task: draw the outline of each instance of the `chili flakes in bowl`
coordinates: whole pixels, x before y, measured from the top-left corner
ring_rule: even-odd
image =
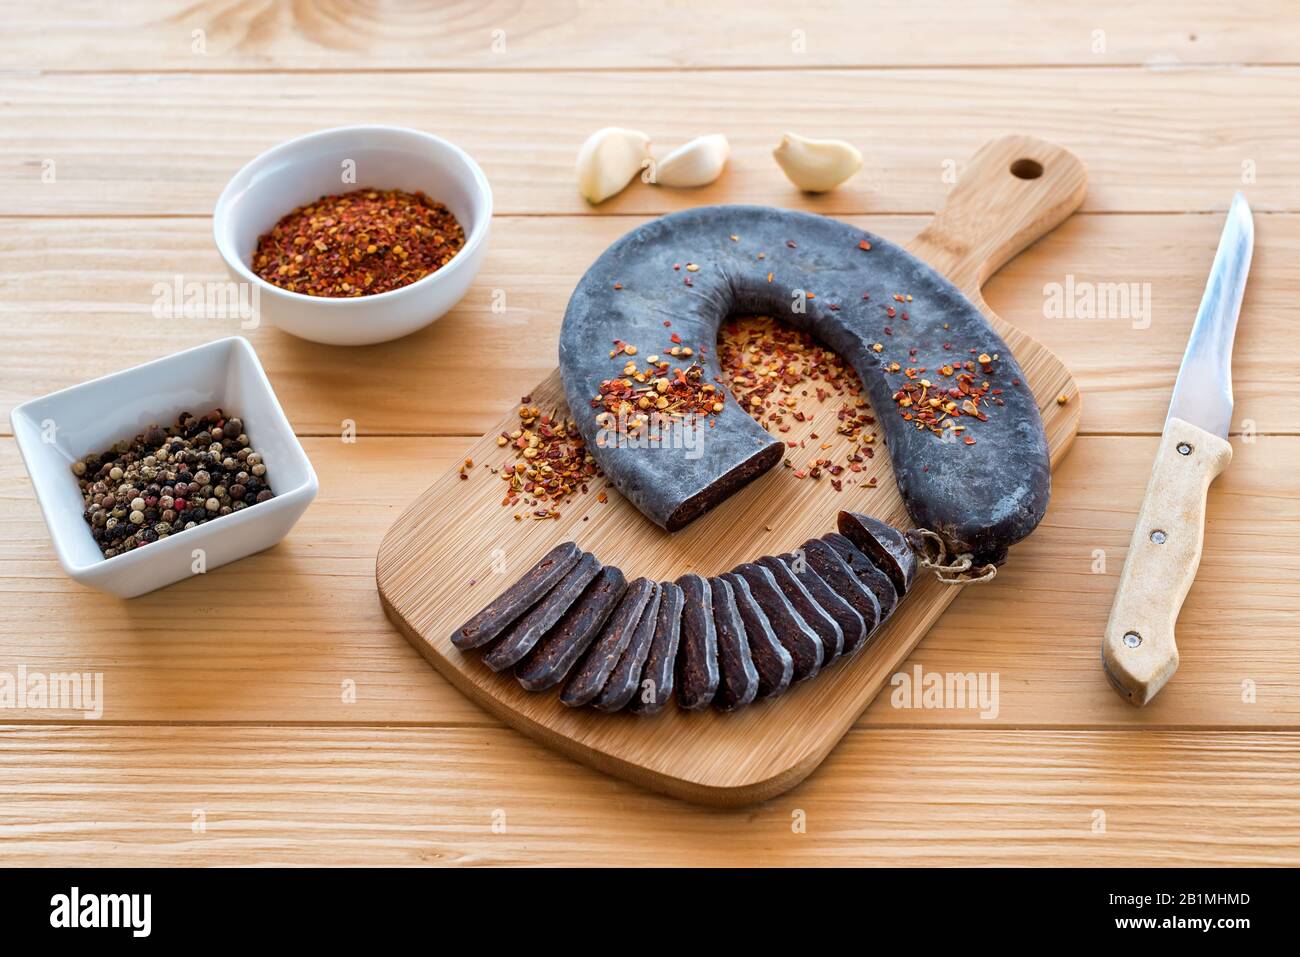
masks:
[[[421,192],[412,193],[399,190],[362,189],[324,197],[290,212],[260,238],[251,265],[255,275],[284,290],[317,297],[348,298],[379,294],[409,285],[445,266],[466,244],[462,226],[447,208]]]

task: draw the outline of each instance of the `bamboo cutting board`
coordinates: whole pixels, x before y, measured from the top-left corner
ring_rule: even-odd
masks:
[[[864,511],[904,529],[909,525],[883,445],[859,477],[877,476],[878,487],[847,486],[839,493],[826,481],[799,480],[779,466],[679,532],[668,533],[653,525],[609,486],[607,503],[596,500],[604,480],[594,482],[589,492],[559,506],[559,520],[515,521],[520,508],[501,505],[504,483],[481,465],[504,461],[495,437],[518,426],[515,409],[465,453],[474,463],[466,480],[454,469],[445,474],[401,515],[380,544],[376,580],[386,614],[434,667],[463,693],[515,728],[595,768],[690,801],[727,806],[755,803],[787,790],[813,772],[961,590],[922,576],[866,650],[777,697],[728,714],[683,712],[671,706],[655,717],[612,715],[561,706],[557,692],[527,693],[511,675],[491,673],[475,652],[461,653],[450,642],[449,634],[561,541],[571,540],[632,576],[671,579],[689,571],[710,576],[762,555],[776,554],[833,529],[840,508]],[[1064,148],[1031,137],[1010,136],[987,143],[964,168],[944,207],[907,248],[950,279],[985,314],[1012,349],[1039,403],[1055,469],[1077,433],[1081,404],[1073,378],[1054,354],[995,315],[982,300],[981,285],[1008,259],[1066,219],[1083,201],[1087,177],[1081,162]],[[531,405],[566,413],[558,370],[531,391]],[[818,408],[812,431],[834,436],[836,402]]]

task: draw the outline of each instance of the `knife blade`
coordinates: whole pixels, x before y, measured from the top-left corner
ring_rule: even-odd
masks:
[[[1168,414],[1102,643],[1102,669],[1118,692],[1138,707],[1152,700],[1177,669],[1180,660],[1173,628],[1196,573],[1201,555],[1208,487],[1231,461],[1232,449],[1227,439],[1232,416],[1231,352],[1254,245],[1253,219],[1246,199],[1238,192],[1231,204],[1173,392]]]

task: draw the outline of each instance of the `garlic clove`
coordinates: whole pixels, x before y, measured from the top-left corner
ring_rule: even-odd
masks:
[[[580,192],[590,204],[597,204],[616,194],[626,187],[649,159],[649,136],[639,131],[607,126],[592,134],[584,143],[578,155],[576,169]]]
[[[719,177],[729,158],[730,149],[728,140],[721,133],[698,137],[672,151],[655,165],[653,181],[659,185],[677,188],[689,188],[707,185]]]
[[[772,154],[792,183],[802,190],[810,192],[823,192],[833,189],[857,172],[863,166],[863,157],[855,147],[841,140],[819,140],[806,138],[792,133],[786,133]]]

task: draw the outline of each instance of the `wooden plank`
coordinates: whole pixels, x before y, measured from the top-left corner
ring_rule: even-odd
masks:
[[[857,730],[804,786],[745,814],[691,807],[582,768],[511,732],[488,729],[59,726],[0,730],[0,861],[9,866],[136,865],[338,865],[493,864],[724,866],[909,864],[944,865],[1296,865],[1300,855],[1300,733]]]
[[[79,587],[61,574],[11,438],[0,442],[0,671],[103,672],[105,721],[381,722],[497,725],[422,661],[382,616],[374,581],[375,555],[381,538],[402,508],[464,454],[468,439],[363,438],[353,445],[319,437],[304,442],[323,482],[320,497],[283,544],[270,551],[128,603]],[[983,718],[979,708],[896,707],[891,686],[868,710],[858,726],[1173,727],[1295,728],[1300,720],[1300,557],[1300,438],[1261,436],[1254,445],[1236,441],[1234,463],[1211,490],[1204,559],[1178,628],[1183,659],[1178,675],[1156,701],[1137,712],[1108,687],[1097,664],[1101,637],[1157,441],[1155,437],[1080,437],[1056,475],[1053,501],[1043,525],[1019,547],[993,583],[967,589],[939,620],[900,672],[997,674],[997,717]],[[6,721],[66,721],[73,715],[33,710],[3,712]],[[844,501],[871,512],[876,501],[859,492]],[[355,682],[355,703],[345,701],[346,681]],[[1255,701],[1242,693],[1245,681],[1254,682]],[[478,472],[475,482],[498,481]]]
[[[806,206],[825,213],[932,212],[940,206],[964,160],[990,137],[1026,131],[1069,147],[1088,165],[1092,182],[1085,210],[1186,212],[1222,208],[1240,187],[1262,211],[1300,210],[1300,151],[1294,149],[1300,102],[1294,95],[1300,70],[1291,66],[1189,69],[918,70],[781,72],[769,71],[583,73],[7,75],[0,78],[7,120],[0,132],[0,214],[207,214],[225,183],[245,161],[285,139],[314,129],[357,123],[394,123],[444,134],[478,158],[494,187],[497,213],[586,213],[588,209],[576,190],[573,163],[580,144],[595,129],[612,123],[646,130],[661,151],[703,132],[724,132],[732,141],[732,160],[723,178],[700,190],[667,190],[639,183],[599,208],[602,213],[658,213],[714,201]],[[814,136],[837,136],[857,143],[866,157],[865,170],[833,193],[805,200],[784,177],[769,154],[787,128]]]
[[[868,4],[831,0],[801,4],[796,11],[738,0],[648,5],[591,4],[568,0],[517,4],[421,5],[384,16],[366,3],[295,4],[265,0],[253,3],[128,0],[113,3],[111,19],[92,0],[61,0],[36,7],[15,4],[0,42],[0,60],[17,68],[51,70],[259,70],[604,68],[648,67],[666,69],[761,67],[1043,64],[1142,64],[1295,62],[1295,50],[1286,40],[1300,30],[1295,9],[1256,1],[1225,6],[1204,0],[1156,0],[1138,6],[1118,0],[1055,8],[1048,14],[1009,0],[972,5],[952,0],[885,0]]]
[[[301,433],[337,434],[349,418],[361,433],[481,434],[554,366],[560,321],[573,286],[606,245],[644,220],[632,217],[557,218],[498,217],[484,271],[464,301],[433,327],[398,342],[352,350],[307,343],[267,327],[245,332],[260,354],[290,419]],[[1081,384],[1084,432],[1158,433],[1222,224],[1220,214],[1170,216],[1078,215],[1012,261],[985,286],[985,298],[995,310],[1060,356]],[[156,318],[154,285],[224,280],[206,220],[43,220],[23,219],[0,229],[0,317],[15,346],[0,353],[0,433],[10,434],[7,411],[20,401],[241,330],[236,320]],[[1300,284],[1300,215],[1257,216],[1257,249],[1234,354],[1235,430],[1296,433],[1300,423],[1276,397],[1291,388],[1292,371],[1277,353],[1291,335]],[[1049,287],[1070,285],[1076,295],[1102,289],[1102,307],[1093,317],[1078,308],[1070,318],[1054,315]],[[922,218],[870,215],[848,220],[903,243],[915,235]],[[1122,284],[1131,300],[1108,305],[1104,284]]]

